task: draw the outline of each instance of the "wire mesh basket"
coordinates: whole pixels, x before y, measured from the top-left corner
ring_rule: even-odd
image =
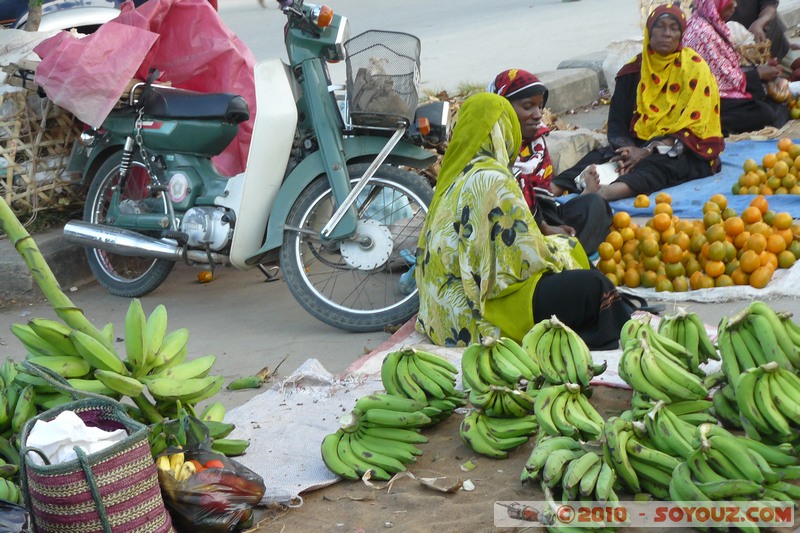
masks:
[[[352,38],[344,44],[346,52],[347,90],[350,118],[351,122],[354,126],[395,129],[398,122],[409,123],[413,121],[418,101],[420,42],[417,37],[405,33],[375,30],[370,30]]]

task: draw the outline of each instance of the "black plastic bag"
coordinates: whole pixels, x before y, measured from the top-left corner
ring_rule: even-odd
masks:
[[[0,531],[7,533],[31,533],[32,529],[30,523],[30,516],[25,507],[4,500],[0,500]]]

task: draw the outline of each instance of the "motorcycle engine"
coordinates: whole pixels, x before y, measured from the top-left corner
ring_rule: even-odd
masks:
[[[188,244],[193,247],[203,247],[208,246],[211,250],[218,251],[224,248],[230,241],[232,229],[224,209],[209,207],[193,207],[186,212],[181,223],[181,230],[188,235]]]

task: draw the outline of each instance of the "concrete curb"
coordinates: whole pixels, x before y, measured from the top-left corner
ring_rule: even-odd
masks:
[[[65,241],[62,237],[62,229],[58,228],[31,236],[62,288],[67,290],[71,287],[83,285],[94,279],[89,267],[82,247]],[[28,301],[41,297],[42,294],[31,273],[21,256],[7,237],[0,241],[0,303],[13,300],[21,300]]]

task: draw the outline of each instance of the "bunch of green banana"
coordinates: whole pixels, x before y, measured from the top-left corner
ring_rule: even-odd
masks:
[[[601,374],[606,370],[606,362],[595,365],[588,347],[579,335],[553,315],[550,319],[543,320],[535,324],[522,340],[522,348],[536,360],[542,375],[547,382],[554,384],[575,383],[586,389],[594,376]]]
[[[449,417],[455,409],[465,404],[463,392],[455,388],[458,369],[443,357],[424,350],[408,347],[387,354],[381,365],[381,379],[387,394],[403,398],[409,398],[426,405],[424,411],[431,419],[430,425],[433,425]]]
[[[634,493],[639,493],[641,489],[639,478],[630,460],[627,449],[628,440],[635,439],[633,423],[621,417],[610,417],[605,423],[602,436],[604,461],[615,470],[618,480],[623,487]]]
[[[792,313],[788,311],[781,311],[776,314],[782,322],[790,339],[795,346],[797,350],[800,350],[800,326],[792,320]]]
[[[662,407],[672,411],[670,412],[683,421],[695,426],[704,423],[716,423],[717,419],[710,411],[714,403],[709,400],[683,400],[681,401],[672,402]],[[660,402],[665,403],[661,400],[654,400],[638,392],[634,391],[631,397],[632,415],[630,420],[641,420],[652,411],[655,406]]]
[[[503,344],[497,339],[486,336],[481,341],[467,346],[462,355],[461,366],[462,385],[465,390],[479,394],[488,392],[491,386],[496,386],[516,388],[525,375],[530,375],[534,378],[528,381],[533,381],[537,376],[538,368],[531,358],[526,355],[522,357],[522,349],[515,343],[517,353],[505,347],[513,345],[505,340]],[[523,366],[527,369],[524,375],[522,370]],[[504,354],[498,356],[502,349]]]
[[[704,324],[698,315],[681,307],[673,314],[663,316],[659,323],[657,332],[684,347],[690,353],[689,368],[693,373],[701,375],[699,365],[706,363],[710,360],[719,360],[720,358],[716,348],[709,336]]]
[[[641,490],[659,499],[669,499],[669,485],[672,472],[680,461],[668,453],[660,451],[647,441],[637,438],[635,434],[625,441],[628,461],[636,475]]]
[[[602,417],[583,394],[580,385],[571,383],[557,385],[552,385],[542,388],[537,395],[534,404],[534,411],[541,429],[547,434],[553,436],[561,435],[588,440],[593,440],[601,435],[605,423]]]
[[[655,338],[659,335],[653,335],[642,329],[636,338],[629,340],[626,344],[619,362],[618,372],[621,378],[639,393],[654,400],[660,400],[670,403],[676,401],[705,399],[708,395],[708,390],[704,385],[702,379],[688,370],[684,363]]]
[[[470,389],[469,396],[470,403],[474,406],[481,409],[490,416],[504,418],[518,418],[526,416],[533,413],[534,405],[534,397],[518,389],[514,389],[504,386],[500,386],[490,385],[486,392],[480,393]]]
[[[660,400],[643,419],[645,426],[649,443],[659,451],[684,460],[693,452],[692,440],[697,426],[682,419],[670,408]]]
[[[742,429],[738,406],[735,395],[735,388],[731,383],[727,383],[715,391],[712,397],[713,407],[713,416],[726,427],[736,429]]]
[[[4,500],[16,504],[23,504],[21,488],[17,484],[8,479],[0,477],[0,500]]]
[[[741,373],[747,370],[773,361],[783,368],[791,370],[800,368],[800,354],[789,332],[791,325],[787,327],[788,322],[784,320],[765,302],[756,301],[731,317],[723,317],[718,327],[718,344],[722,360],[722,368],[726,375],[729,383],[735,386]]]
[[[778,442],[788,442],[797,441],[800,425],[800,379],[792,372],[781,367],[774,361],[744,371],[739,375],[735,389],[736,402],[743,428],[749,437],[759,440],[770,440]]]
[[[477,410],[472,410],[466,414],[459,427],[459,434],[463,443],[469,448],[479,454],[498,459],[507,457],[508,451],[525,443],[532,434],[536,432],[537,426],[535,417],[531,415],[518,418],[501,418],[490,416]]]
[[[209,444],[212,449],[231,457],[243,454],[249,446],[249,441],[242,439],[233,439],[227,438],[235,428],[234,424],[224,422],[225,408],[218,402],[208,405],[199,417],[194,415],[194,410],[191,405],[183,406],[178,400],[176,416],[170,420],[165,419],[148,427],[148,438],[152,455],[156,458],[169,448],[191,449]]]
[[[406,470],[404,465],[415,461],[422,452],[415,444],[427,442],[427,438],[419,434],[419,428],[430,424],[430,418],[421,411],[427,405],[412,399],[388,394],[373,394],[357,399],[355,409],[340,419],[340,429],[324,438],[321,445],[322,460],[332,473],[347,479],[359,479],[369,470],[373,479],[388,480],[394,474]]]
[[[619,501],[614,489],[616,474],[613,468],[599,455],[575,439],[563,436],[554,437],[544,436],[536,444],[525,464],[520,477],[523,484],[533,480],[540,480],[544,488],[554,488],[561,485],[565,499],[576,500],[592,500],[603,503]]]
[[[690,456],[673,471],[673,483],[670,487],[670,494],[679,495],[684,499],[722,501],[752,500],[765,499],[792,502],[800,497],[800,487],[784,481],[795,476],[797,458],[789,453],[790,446],[775,447],[744,437],[734,436],[721,427],[710,424],[705,424],[698,427],[692,442],[695,448]]]

